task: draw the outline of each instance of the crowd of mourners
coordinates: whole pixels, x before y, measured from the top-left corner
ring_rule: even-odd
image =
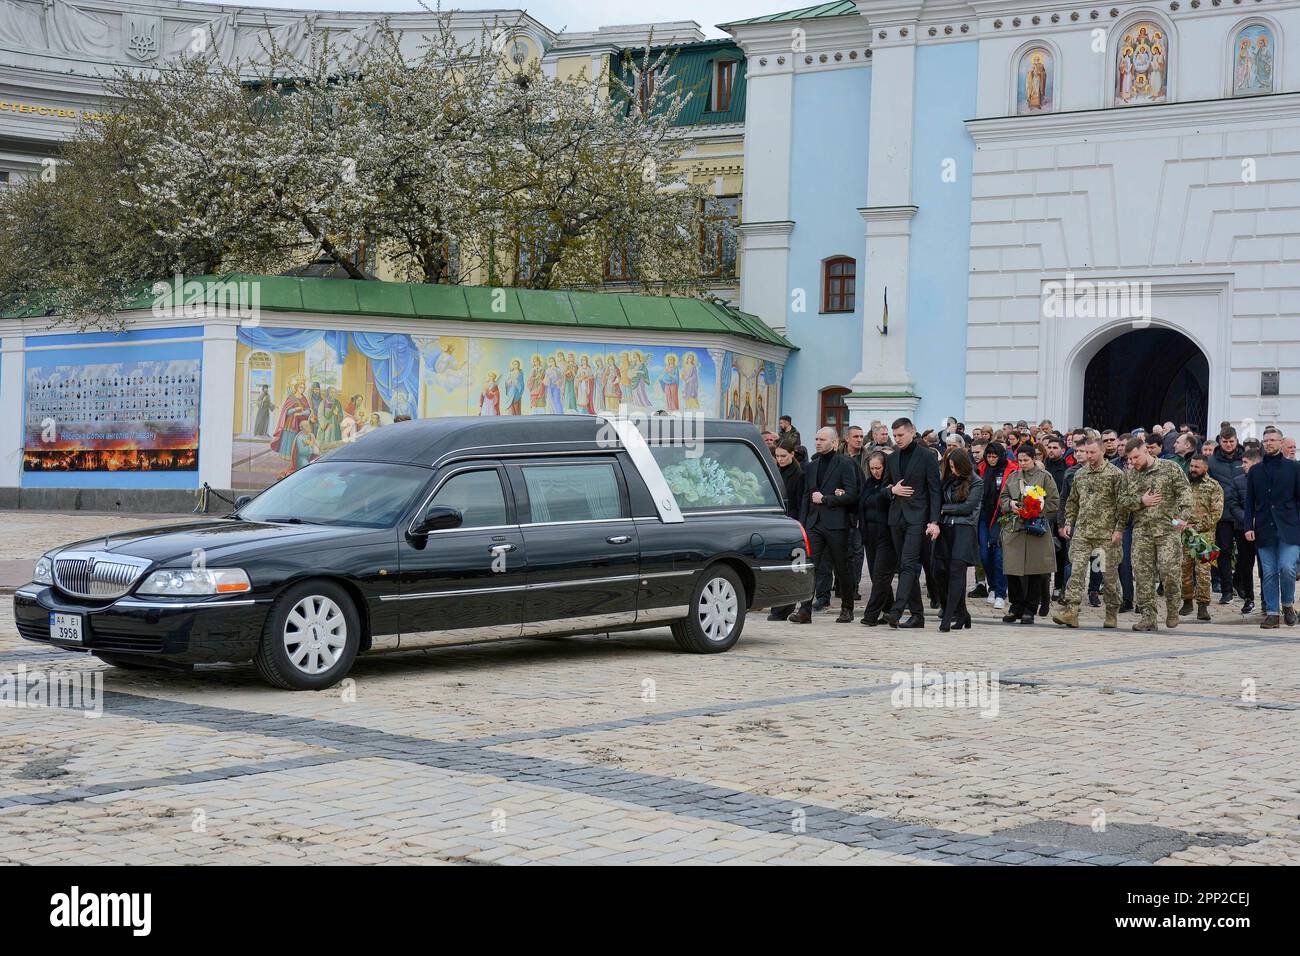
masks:
[[[1190,425],[1167,422],[1147,430],[1055,429],[1049,420],[973,428],[950,417],[942,429],[919,432],[908,418],[849,427],[843,437],[829,426],[817,430],[811,455],[789,416],[780,418],[779,431],[763,433],[784,482],[787,513],[804,524],[815,569],[815,596],[798,607],[775,608],[768,619],[805,624],[839,597],[838,623],[851,623],[866,593],[862,625],[924,628],[923,588],[942,632],[972,627],[968,600],[986,600],[1007,624],[1031,624],[1041,615],[1064,627],[1078,627],[1081,602],[1104,608],[1103,627],[1117,627],[1119,614],[1135,613],[1135,631],[1156,631],[1162,622],[1172,629],[1188,614],[1207,622],[1212,601],[1254,613],[1256,568],[1259,572],[1260,628],[1296,625],[1297,558],[1300,554],[1300,470],[1295,441],[1271,425],[1256,438],[1223,421],[1215,438],[1199,436]]]

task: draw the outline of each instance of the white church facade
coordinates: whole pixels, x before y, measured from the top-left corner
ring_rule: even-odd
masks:
[[[866,423],[907,413],[929,427],[952,415],[971,424],[1027,420],[1124,428],[1171,419],[1217,430],[1220,421],[1300,429],[1300,50],[1300,3],[1293,0],[1186,0],[1106,6],[1003,0],[969,2],[858,0],[724,24],[748,55],[741,308],[764,317],[801,348],[786,370],[782,405],[798,423]]]

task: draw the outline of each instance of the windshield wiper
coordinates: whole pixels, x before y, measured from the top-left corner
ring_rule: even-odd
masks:
[[[295,517],[287,517],[281,516],[279,517],[268,517],[260,519],[262,522],[277,523],[304,524],[303,518]]]
[[[228,514],[222,515],[219,517],[222,519],[241,521],[245,520],[237,513],[233,512]]]

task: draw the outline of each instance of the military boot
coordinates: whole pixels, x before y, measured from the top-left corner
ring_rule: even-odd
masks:
[[[1178,627],[1179,619],[1179,612],[1171,607],[1167,609],[1166,627],[1173,628]]]
[[[1208,603],[1198,603],[1197,621],[1210,621],[1211,617],[1208,608]]]
[[[1193,602],[1189,599],[1184,601],[1178,613],[1184,616],[1191,614],[1193,609]]]
[[[1108,605],[1105,610],[1105,616],[1103,626],[1105,628],[1117,628],[1118,624],[1117,608]]]
[[[1131,626],[1134,631],[1147,632],[1154,632],[1158,631],[1158,625],[1156,620],[1144,618]]]
[[[1051,615],[1051,618],[1054,623],[1071,628],[1077,628],[1079,625],[1079,612],[1078,607],[1067,605]]]

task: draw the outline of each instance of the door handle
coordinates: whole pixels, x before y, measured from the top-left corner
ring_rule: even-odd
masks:
[[[489,546],[488,550],[493,553],[504,553],[516,550],[516,545],[509,543],[497,544]]]
[[[614,535],[606,538],[606,541],[611,544],[625,544],[631,542],[631,537],[627,535]]]

